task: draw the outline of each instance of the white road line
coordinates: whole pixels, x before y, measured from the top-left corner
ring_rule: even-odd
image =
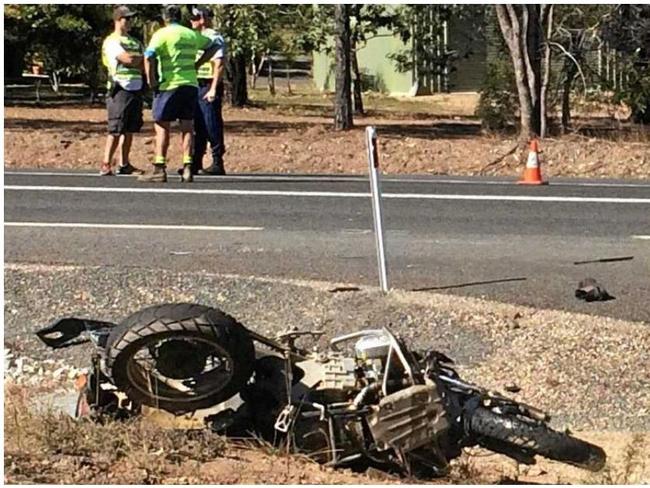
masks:
[[[73,187],[63,186],[39,186],[7,185],[4,190],[15,191],[52,191],[102,193],[130,193],[153,194],[180,194],[213,195],[264,196],[295,197],[365,198],[369,198],[371,194],[363,192],[332,192],[298,191],[250,190],[158,188]],[[384,193],[382,197],[390,199],[452,200],[487,201],[537,202],[568,203],[605,203],[628,204],[650,204],[650,198],[581,197],[561,196],[517,196],[495,195],[467,195],[445,194],[397,193]]]
[[[364,175],[356,176],[344,176],[322,175],[306,176],[241,174],[243,175],[230,175],[219,177],[219,181],[270,181],[293,182],[368,182],[368,177]],[[495,185],[512,186],[515,180],[482,180],[460,179],[445,179],[439,178],[428,180],[387,175],[382,175],[383,182],[400,183],[431,184]],[[650,188],[650,184],[630,183],[585,182],[553,181],[551,186],[631,188]],[[5,176],[45,176],[50,177],[55,176],[78,177],[100,177],[97,173],[55,172],[9,171],[4,173]],[[215,180],[214,176],[194,176],[200,180]]]
[[[630,236],[634,239],[646,240],[650,240],[650,235],[633,235],[635,236]]]
[[[48,228],[52,227],[59,228],[86,228],[127,229],[150,230],[180,230],[217,231],[257,231],[264,230],[264,227],[225,226],[180,225],[159,225],[137,224],[106,224],[84,223],[67,223],[27,222],[5,222],[3,225],[11,227],[41,227]]]

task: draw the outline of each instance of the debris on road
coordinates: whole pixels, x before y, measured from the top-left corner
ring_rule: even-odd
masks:
[[[588,260],[580,261],[576,261],[572,264],[577,265],[597,263],[604,263],[615,262],[626,261],[634,259],[634,256],[626,256],[622,257],[607,258]]]
[[[584,300],[588,302],[613,300],[615,297],[610,295],[601,284],[600,284],[593,278],[586,278],[579,282],[578,287],[575,292],[576,298]]]

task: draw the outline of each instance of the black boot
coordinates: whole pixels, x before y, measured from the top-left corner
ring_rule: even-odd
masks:
[[[200,170],[198,174],[206,175],[221,176],[225,176],[226,172],[224,166],[223,160],[215,160],[212,165],[207,168]]]

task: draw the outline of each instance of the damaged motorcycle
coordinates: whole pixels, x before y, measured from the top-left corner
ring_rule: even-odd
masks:
[[[323,332],[290,330],[270,339],[250,330],[219,309],[196,304],[182,303],[153,306],[136,312],[118,324],[78,318],[63,318],[36,333],[49,347],[60,348],[80,343],[84,334],[95,344],[88,374],[76,380],[80,390],[76,415],[123,417],[137,415],[145,409],[161,410],[177,416],[203,410],[209,413],[202,418],[206,426],[225,435],[239,437],[250,433],[276,443],[288,443],[293,452],[308,454],[320,462],[335,466],[357,468],[370,467],[425,479],[447,474],[450,460],[460,455],[463,447],[480,446],[532,465],[537,455],[593,471],[602,469],[607,458],[602,448],[550,428],[548,413],[462,380],[454,368],[452,360],[437,350],[413,351],[387,327],[364,330],[333,338],[326,349],[298,347],[297,342],[308,338],[317,343]]]

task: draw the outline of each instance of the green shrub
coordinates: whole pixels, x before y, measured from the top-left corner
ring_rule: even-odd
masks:
[[[489,63],[486,70],[486,77],[480,92],[480,99],[475,113],[481,120],[483,128],[490,131],[498,131],[506,129],[516,124],[516,111],[518,107],[518,100],[511,67],[509,60],[503,61],[499,60]]]

